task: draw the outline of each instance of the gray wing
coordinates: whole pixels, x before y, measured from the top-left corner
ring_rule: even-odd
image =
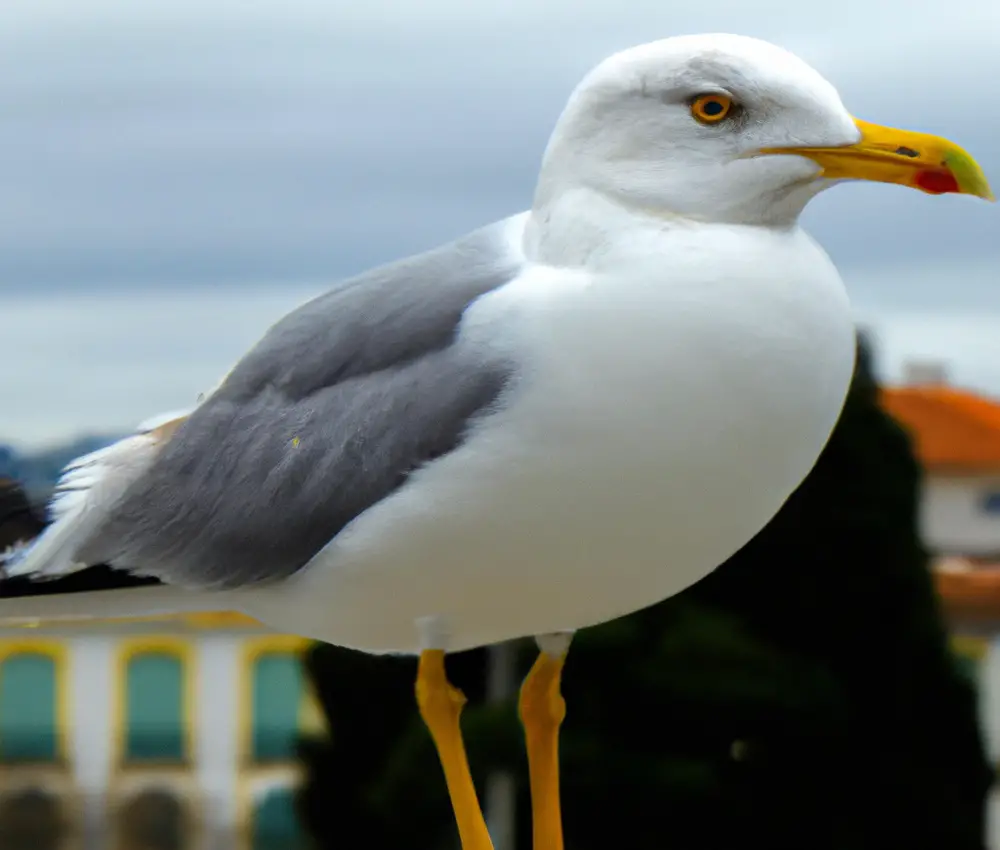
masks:
[[[284,577],[301,568],[351,520],[401,486],[414,468],[459,446],[470,420],[491,407],[513,373],[511,365],[456,341],[456,329],[469,303],[518,276],[524,258],[506,245],[511,220],[475,232],[453,244],[352,278],[285,317],[239,362],[220,387],[177,430],[147,472],[127,490],[112,515],[77,553],[85,563],[103,563],[187,587],[230,588]]]

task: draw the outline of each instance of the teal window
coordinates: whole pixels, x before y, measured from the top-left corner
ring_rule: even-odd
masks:
[[[255,658],[252,668],[252,759],[257,762],[267,762],[291,760],[296,757],[296,746],[299,733],[299,714],[303,696],[303,678],[301,666],[298,656],[290,652],[265,652]]]
[[[167,651],[149,651],[131,655],[126,664],[125,707],[126,728],[124,757],[127,762],[182,762],[186,759],[184,706],[185,701],[184,661],[177,655]]]
[[[55,658],[42,652],[24,651],[6,656],[0,663],[0,762],[54,762],[58,759],[57,726],[57,680]]]
[[[295,807],[294,792],[290,789],[281,789],[270,792],[256,805],[253,820],[253,831],[252,850],[299,850],[305,846]]]

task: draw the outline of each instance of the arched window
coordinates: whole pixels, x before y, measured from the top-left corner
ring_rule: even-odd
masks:
[[[7,763],[16,762],[56,762],[60,757],[60,747],[58,721],[59,691],[59,675],[57,653],[53,650],[13,647],[7,650],[0,646],[0,761]]]
[[[122,850],[185,850],[190,844],[191,823],[185,806],[176,796],[166,791],[152,790],[143,791],[120,810],[117,824],[118,834],[118,847]]]
[[[62,847],[67,830],[67,824],[57,799],[42,789],[30,788],[0,797],[0,846],[5,850],[57,850]]]
[[[281,788],[269,792],[258,801],[254,807],[252,827],[252,850],[298,850],[305,846],[295,807],[294,793],[291,789]]]
[[[134,650],[126,656],[124,667],[124,723],[123,760],[127,763],[183,763],[188,758],[186,712],[188,683],[185,657],[179,649],[170,647],[151,647]]]
[[[299,720],[304,698],[304,685],[301,663],[297,652],[280,650],[267,650],[254,656],[251,667],[252,688],[251,703],[251,758],[253,762],[289,761],[295,758],[299,729]]]

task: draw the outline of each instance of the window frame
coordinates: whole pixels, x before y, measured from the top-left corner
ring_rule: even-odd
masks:
[[[188,769],[194,764],[196,753],[197,720],[196,715],[197,687],[197,661],[194,648],[189,640],[168,636],[144,636],[124,641],[118,646],[115,681],[114,726],[114,763],[120,770],[146,770],[162,768],[173,769]],[[177,658],[181,666],[181,716],[183,751],[181,760],[130,760],[128,753],[128,673],[130,662],[136,658],[146,654],[167,654]]]
[[[301,763],[295,760],[259,762],[253,760],[254,678],[256,660],[262,655],[274,652],[292,653],[298,657],[303,665],[303,686],[298,716],[298,728],[301,735],[329,736],[329,730],[304,663],[304,652],[315,642],[301,636],[273,634],[245,639],[242,645],[239,673],[240,681],[240,714],[238,722],[237,756],[239,766],[237,800],[239,830],[237,847],[241,850],[252,850],[257,803],[271,791],[282,787],[294,792],[304,779]]]
[[[320,716],[309,679],[304,667],[302,656],[306,648],[312,643],[309,639],[291,635],[277,635],[248,640],[244,643],[240,670],[241,688],[241,711],[238,747],[240,763],[243,767],[260,770],[295,763],[294,757],[284,760],[257,761],[254,757],[254,726],[255,720],[254,691],[256,663],[262,656],[270,654],[294,654],[303,666],[303,685],[298,712],[298,730],[300,734],[316,731],[317,720]]]
[[[46,656],[52,660],[54,671],[55,704],[53,708],[55,747],[55,756],[53,760],[31,760],[7,762],[0,762],[4,771],[20,768],[63,767],[68,766],[71,747],[69,650],[64,641],[56,639],[5,639],[0,639],[0,667],[11,657],[24,654],[33,654]]]

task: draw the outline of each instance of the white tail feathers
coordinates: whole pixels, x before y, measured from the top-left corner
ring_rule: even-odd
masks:
[[[161,447],[184,418],[186,411],[159,416],[142,423],[137,433],[104,448],[74,460],[63,470],[49,505],[50,524],[34,542],[0,556],[0,574],[7,576],[30,576],[34,578],[54,578],[90,566],[76,561],[76,554],[88,541],[118,503],[128,487],[149,468]]]

